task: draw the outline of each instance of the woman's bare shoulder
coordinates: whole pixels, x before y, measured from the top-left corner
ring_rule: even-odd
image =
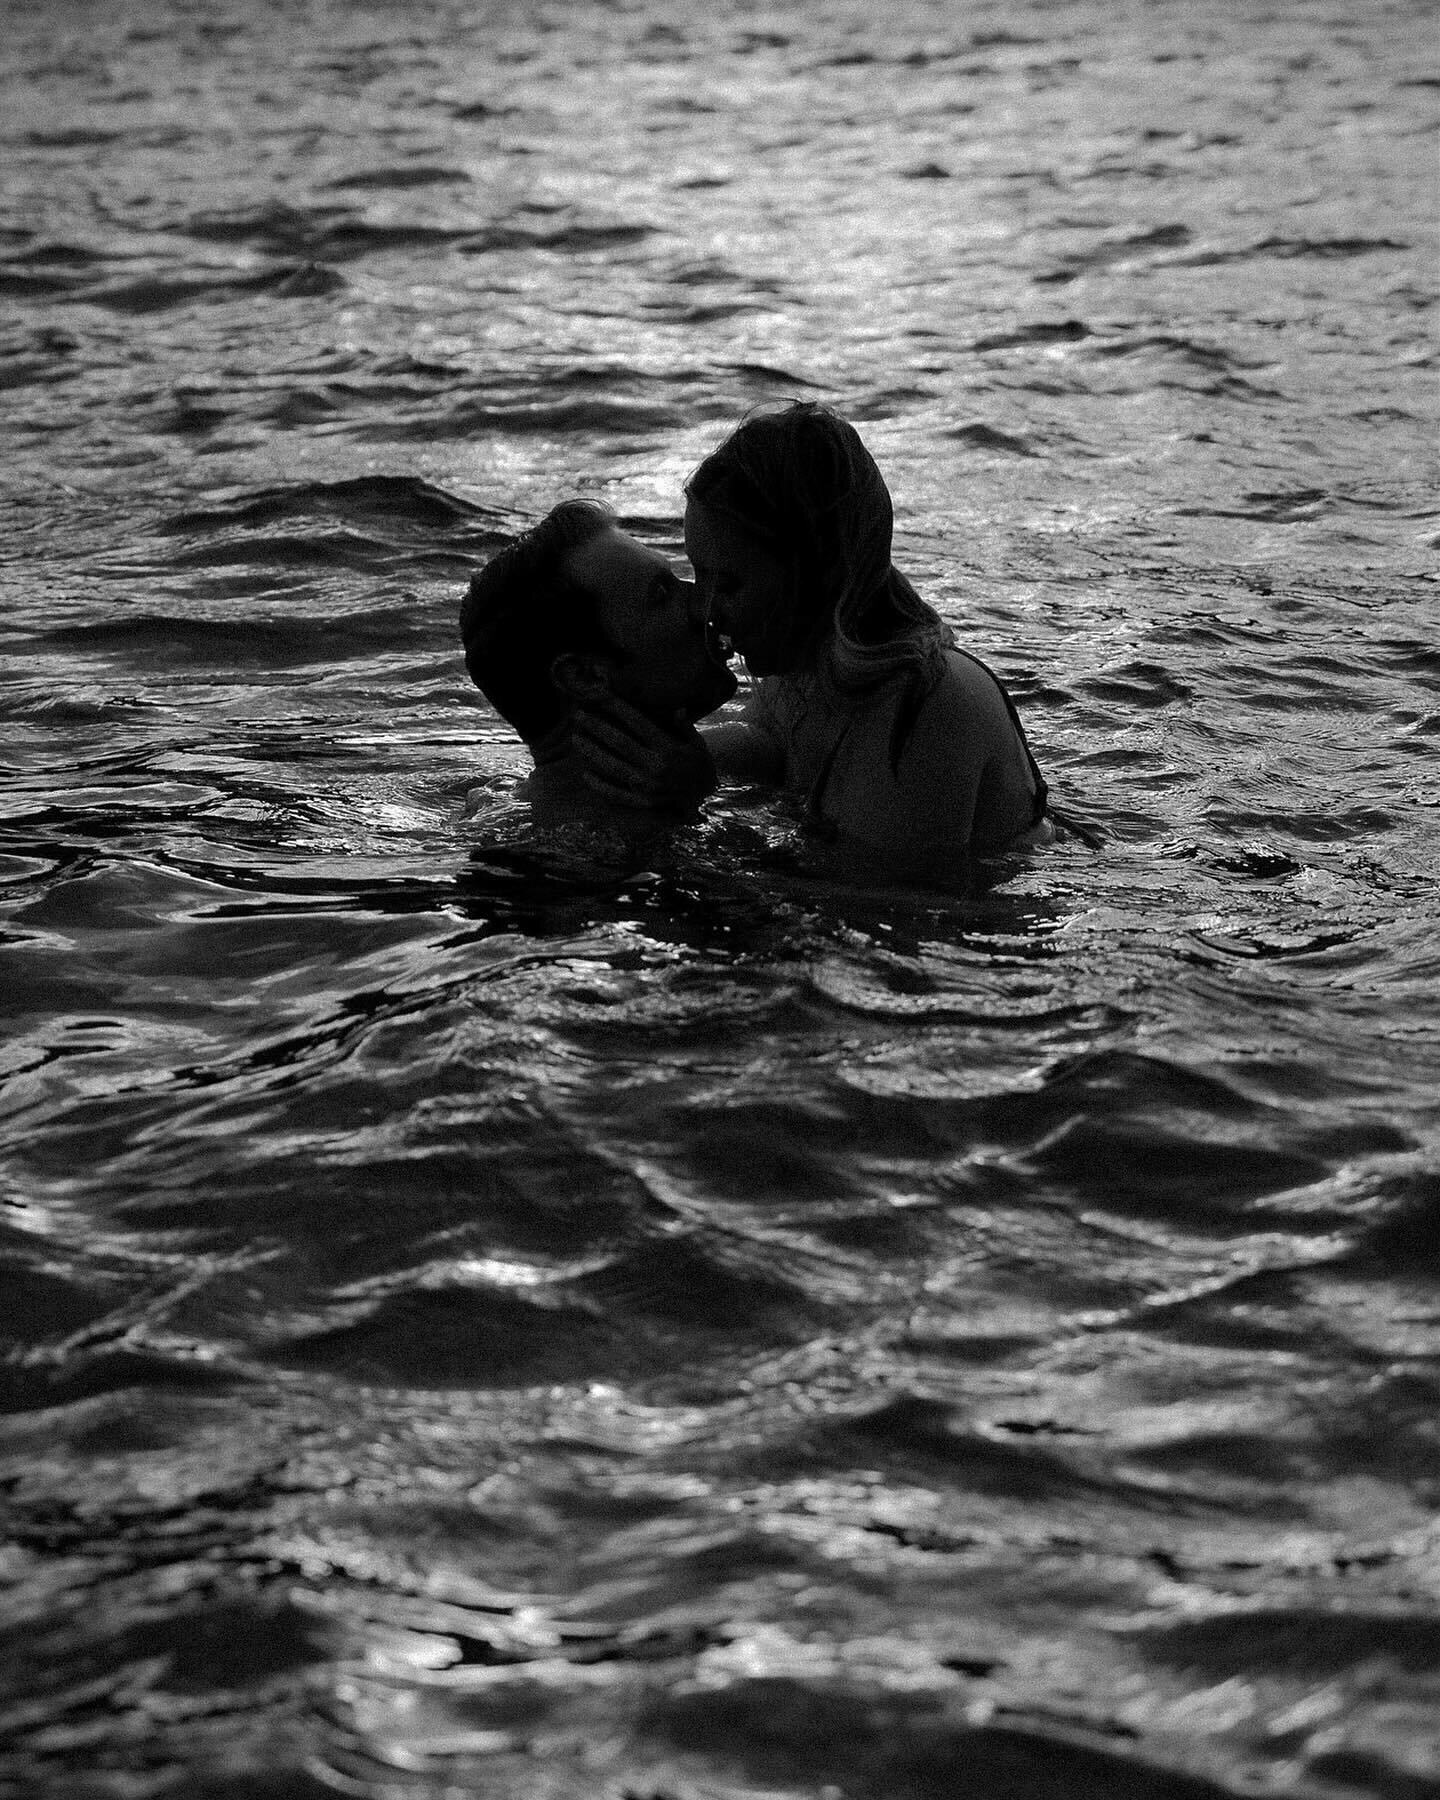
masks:
[[[988,711],[996,710],[1003,716],[1008,716],[1000,680],[990,666],[973,653],[952,647],[944,653],[945,673],[939,689],[955,698],[962,698],[972,705],[979,705]]]

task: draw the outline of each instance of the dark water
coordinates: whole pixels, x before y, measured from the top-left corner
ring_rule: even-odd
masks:
[[[917,1800],[1242,1794],[1411,1797],[1440,1792],[1440,1132],[1436,360],[1437,22],[1426,3],[718,5],[11,4],[0,37],[0,357],[3,1118],[4,1794],[44,1797],[516,1796],[516,1800]],[[1003,867],[970,898],[843,889],[815,875],[782,811],[733,795],[637,868],[571,849],[537,857],[504,794],[524,759],[463,678],[454,619],[467,570],[563,493],[600,493],[648,540],[673,550],[682,477],[751,402],[791,392],[826,397],[859,422],[896,491],[901,564],[1011,683],[1055,792],[1109,832]]]

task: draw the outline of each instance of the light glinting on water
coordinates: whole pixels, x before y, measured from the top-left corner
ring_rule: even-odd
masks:
[[[0,1311],[6,1606],[0,1787],[41,1800],[505,1796],[520,1800],[903,1800],[1272,1794],[1348,1800],[1432,1791],[1437,1764],[1437,857],[1435,20],[1416,3],[821,5],[226,3],[97,9],[17,0],[0,51],[0,763]],[[1062,832],[941,883],[838,861],[819,805],[732,777],[650,836],[536,821],[528,750],[467,674],[458,615],[473,574],[563,499],[600,500],[652,563],[689,578],[684,484],[746,418],[802,400],[855,427],[894,500],[894,565],[1011,695]],[[714,600],[706,644],[753,696]]]

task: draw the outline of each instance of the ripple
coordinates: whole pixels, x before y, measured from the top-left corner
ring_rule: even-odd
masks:
[[[0,81],[14,205],[0,236],[5,408],[0,936],[6,1606],[13,1637],[0,1782],[21,1791],[500,1793],[533,1800],[705,1789],[939,1795],[1403,1791],[1431,1776],[1436,1046],[1433,609],[1426,281],[1434,129],[1399,14],[1232,16],[1200,0],[1137,37],[1094,1],[960,20],[917,0],[750,16],[628,7],[347,9],[298,0],[282,9],[91,9],[80,32],[16,8]],[[958,895],[827,865],[785,806],[740,787],[644,845],[547,835],[513,789],[526,754],[464,677],[454,617],[467,570],[569,493],[601,496],[642,537],[677,554],[683,480],[750,406],[801,390],[860,420],[895,497],[897,559],[1019,696],[1061,811],[1090,823]]]

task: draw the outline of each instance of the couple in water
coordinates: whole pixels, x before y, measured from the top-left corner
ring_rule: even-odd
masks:
[[[460,616],[467,668],[478,687],[524,739],[536,763],[526,789],[537,815],[684,815],[726,779],[782,788],[803,804],[808,824],[847,853],[853,866],[895,879],[962,880],[972,858],[1048,840],[1047,790],[1008,694],[982,662],[954,646],[951,631],[891,562],[892,505],[884,480],[853,427],[823,405],[798,403],[749,418],[697,468],[686,487],[685,544],[696,583],[683,582],[665,557],[622,532],[603,504],[577,500],[563,503],[474,575]],[[739,711],[696,728],[738,691],[728,660],[738,651],[755,683]]]

